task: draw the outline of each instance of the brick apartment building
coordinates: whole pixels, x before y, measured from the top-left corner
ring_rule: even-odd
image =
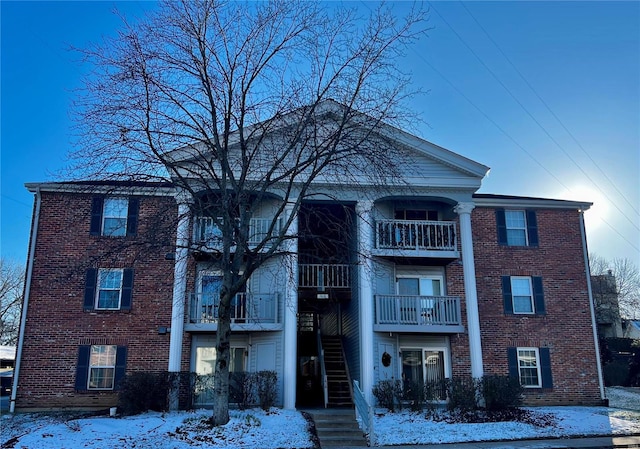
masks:
[[[232,310],[231,371],[276,370],[278,377],[278,404],[287,408],[312,405],[343,405],[351,400],[350,386],[355,379],[370,402],[372,387],[382,379],[403,379],[423,382],[460,375],[511,374],[524,384],[526,404],[600,404],[604,398],[590,290],[583,217],[589,203],[477,193],[488,168],[404,132],[403,142],[415,159],[411,189],[393,185],[365,200],[353,185],[334,183],[332,192],[341,190],[341,201],[304,202],[295,219],[299,229],[294,267],[272,258],[252,276],[243,293],[237,295]],[[216,303],[221,277],[213,253],[217,228],[207,217],[182,213],[189,210],[172,184],[97,182],[27,183],[35,201],[24,305],[12,405],[17,410],[108,407],[116,404],[118,380],[134,371],[178,371],[210,375],[215,357]],[[260,229],[272,209],[268,203],[251,221],[251,229]],[[195,398],[198,405],[210,404],[206,391]],[[327,223],[346,223],[337,234]],[[189,257],[179,264],[181,250]],[[327,369],[338,357],[337,369]]]

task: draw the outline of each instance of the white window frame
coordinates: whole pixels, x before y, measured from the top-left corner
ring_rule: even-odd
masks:
[[[98,276],[96,289],[95,306],[95,310],[119,310],[121,307],[122,297],[122,293],[124,277],[124,269],[104,269],[100,268],[98,272]],[[101,291],[115,291],[118,290],[118,302],[117,307],[100,307],[100,295]],[[112,272],[119,272],[120,276],[120,285],[116,288],[111,287],[109,288],[103,288],[101,284],[104,275]]]
[[[421,285],[421,280],[429,280],[431,281],[436,280],[440,282],[440,295],[424,295],[420,294],[419,296],[446,296],[445,287],[444,276],[438,275],[431,275],[409,274],[396,274],[396,294],[400,294],[399,291],[399,279],[418,279],[419,290]]]
[[[406,345],[399,348],[400,356],[405,351],[420,351],[421,359],[423,382],[426,372],[426,368],[424,356],[425,351],[436,352],[443,352],[444,362],[444,378],[451,378],[452,374],[451,373],[452,368],[451,365],[451,358],[449,348],[446,346],[420,346]],[[400,358],[398,378],[402,380],[402,356]]]
[[[101,236],[119,237],[126,236],[127,231],[127,227],[129,203],[129,199],[124,197],[109,197],[104,199],[102,215],[101,230]],[[115,228],[115,232],[108,232],[106,228],[107,220],[123,220],[123,225]],[[120,215],[109,215],[111,207],[109,205],[119,202],[126,204],[124,208],[116,208],[120,211]]]
[[[527,222],[527,215],[525,210],[505,210],[505,221],[507,244],[509,246],[529,246],[529,240]],[[525,240],[523,245],[514,243],[509,240],[509,230],[520,230],[524,232],[524,240]],[[508,215],[511,213],[521,213],[523,221],[523,226],[509,226],[509,222]]]
[[[534,296],[532,278],[529,276],[510,276],[511,290],[511,298],[513,310],[513,314],[534,315],[536,311],[535,308],[535,300]],[[514,280],[527,280],[529,288],[529,295],[531,307],[531,311],[517,311],[516,305],[515,296],[522,297],[525,295],[516,295],[514,287]]]
[[[519,380],[522,387],[527,388],[542,388],[541,360],[540,359],[539,348],[535,347],[516,347],[516,356],[518,371]],[[523,376],[522,369],[531,369],[534,367],[521,366],[521,354],[520,356],[521,351],[533,351],[535,355],[536,371],[537,379],[538,383],[535,385],[525,385],[522,380]]]
[[[87,389],[90,390],[106,391],[115,389],[115,377],[117,358],[117,345],[92,345],[90,348],[89,365],[88,370],[87,385]],[[92,372],[98,369],[102,369],[111,370],[112,374],[111,379],[111,387],[106,387],[100,388],[91,386]],[[108,347],[113,348],[113,364],[98,364],[99,362],[103,362],[103,360],[97,360],[95,365],[91,363],[94,356],[94,349],[99,347],[107,348]],[[98,354],[97,357],[98,357],[104,354]],[[110,356],[112,354],[107,354]]]

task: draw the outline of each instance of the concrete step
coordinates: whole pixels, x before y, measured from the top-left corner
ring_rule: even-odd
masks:
[[[322,449],[331,448],[354,448],[367,447],[367,441],[359,427],[355,418],[355,413],[352,405],[347,408],[331,408],[312,410],[306,411],[311,415],[314,420],[317,435]]]

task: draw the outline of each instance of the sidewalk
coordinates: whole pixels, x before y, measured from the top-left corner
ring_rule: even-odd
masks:
[[[502,449],[519,449],[523,448],[538,449],[596,448],[600,449],[611,448],[640,448],[640,435],[633,436],[599,437],[573,438],[551,439],[518,440],[514,441],[493,442],[489,441],[465,443],[451,443],[443,444],[421,445],[381,446],[382,448],[395,449]]]

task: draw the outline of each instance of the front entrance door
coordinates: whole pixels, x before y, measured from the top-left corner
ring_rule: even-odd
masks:
[[[318,314],[314,312],[300,312],[298,320],[298,346],[297,369],[297,397],[296,406],[309,407],[317,407],[323,405],[323,394],[321,380],[321,370],[318,352]]]

